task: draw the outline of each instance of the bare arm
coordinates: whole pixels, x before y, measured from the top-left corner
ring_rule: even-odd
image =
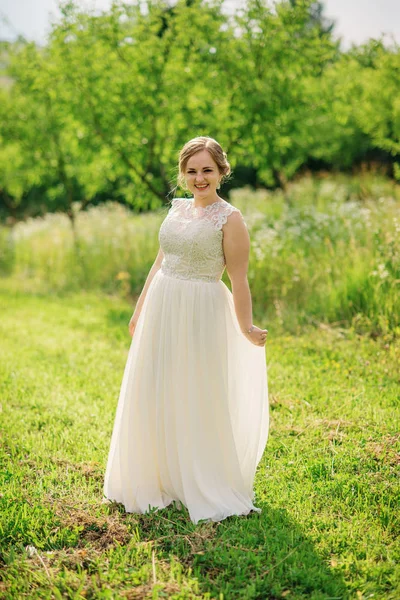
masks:
[[[136,304],[134,312],[134,316],[137,318],[139,317],[148,289],[155,274],[159,270],[162,261],[164,257],[164,253],[160,247],[156,258],[150,270],[141,293]]]
[[[232,285],[232,290],[236,314],[242,331],[249,329],[252,324],[252,301],[247,276],[250,246],[250,241],[248,231],[240,213],[235,212],[230,215],[227,222],[224,226],[223,248],[225,257],[227,272]]]
[[[266,336],[261,335],[268,332],[266,330],[262,330],[255,326],[250,334],[245,333],[252,325],[252,300],[247,275],[249,261],[250,245],[250,239],[247,227],[242,217],[241,213],[235,211],[229,217],[223,229],[223,247],[225,258],[227,272],[232,285],[232,291],[236,315],[242,332],[254,343],[258,345],[264,345]]]

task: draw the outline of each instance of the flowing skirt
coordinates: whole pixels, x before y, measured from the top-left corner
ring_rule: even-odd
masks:
[[[122,502],[127,512],[144,513],[155,507],[161,510],[175,500],[178,509],[182,502],[187,508],[192,522],[221,520],[232,515],[244,515],[251,511],[262,512],[253,504],[254,496],[253,485],[256,469],[267,443],[269,422],[266,356],[265,347],[252,344],[242,333],[235,312],[232,293],[222,280],[215,282],[179,279],[166,274],[160,269],[156,273],[148,289],[131,343],[120,390],[104,481],[104,494],[107,499]]]

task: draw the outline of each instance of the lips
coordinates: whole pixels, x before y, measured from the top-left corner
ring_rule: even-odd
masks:
[[[205,189],[210,185],[208,184],[204,186],[199,186],[195,185],[196,188],[201,190]]]

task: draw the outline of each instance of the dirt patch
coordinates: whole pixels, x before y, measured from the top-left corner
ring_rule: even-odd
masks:
[[[54,505],[54,502],[52,508],[61,521],[64,527],[77,528],[80,530],[79,535],[80,541],[85,543],[90,542],[94,548],[103,550],[117,543],[123,545],[127,543],[131,537],[130,527],[122,522],[119,513],[109,515],[99,516],[92,515],[87,510],[66,505]]]
[[[312,430],[320,430],[322,437],[331,441],[337,441],[341,442],[346,435],[345,430],[354,427],[354,423],[341,419],[317,419],[311,420],[303,427],[291,424],[288,424],[280,429],[293,436],[300,436]]]
[[[370,438],[366,445],[366,449],[368,452],[375,460],[380,461],[391,466],[396,466],[400,465],[400,434],[396,434],[394,435],[388,435],[384,436],[378,441],[374,440]]]
[[[64,468],[68,471],[77,472],[83,475],[88,479],[102,480],[104,476],[104,470],[101,464],[95,461],[93,461],[86,463],[74,463],[62,458],[52,457],[51,460],[52,463]]]
[[[355,423],[342,419],[328,419],[317,419],[311,423],[317,427],[322,427],[331,429],[336,428],[334,429],[340,428],[344,429],[353,427]]]
[[[169,598],[172,594],[181,592],[181,586],[175,583],[171,582],[170,583],[160,584],[156,585],[152,584],[141,585],[136,587],[129,590],[123,590],[119,592],[119,595],[127,600],[144,600],[150,598],[154,598],[154,593],[155,589],[163,592],[163,596]]]
[[[32,546],[27,546],[27,551],[30,563],[39,568],[44,568],[46,573],[51,580],[58,572],[64,568],[71,570],[76,570],[78,566],[86,569],[91,562],[99,556],[100,551],[90,548],[68,548],[50,551],[44,551],[38,550]]]

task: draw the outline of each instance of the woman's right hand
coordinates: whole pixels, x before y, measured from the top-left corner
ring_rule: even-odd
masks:
[[[136,314],[134,313],[131,318],[129,322],[129,332],[131,336],[132,338],[136,327],[139,316],[139,314]]]
[[[249,341],[251,341],[254,345],[261,346],[265,346],[266,340],[268,334],[268,330],[266,329],[261,329],[256,326],[254,326],[253,330],[249,333],[246,332],[245,335]]]

